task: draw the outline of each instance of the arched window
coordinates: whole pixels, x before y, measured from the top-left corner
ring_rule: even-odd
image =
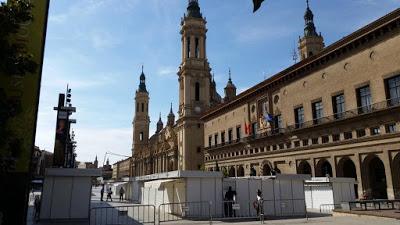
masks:
[[[139,103],[137,103],[136,107],[136,111],[139,112]]]
[[[142,103],[141,106],[141,111],[144,112],[144,103]]]
[[[199,38],[195,38],[195,57],[198,58],[199,58]]]
[[[200,99],[200,86],[199,82],[196,82],[195,85],[195,101],[199,101]]]
[[[187,49],[187,58],[190,58],[190,49],[191,51],[190,45],[191,45],[190,41],[190,37],[187,37],[187,47],[186,45]]]

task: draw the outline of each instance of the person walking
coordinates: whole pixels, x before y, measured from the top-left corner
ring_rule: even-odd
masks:
[[[107,202],[109,198],[110,199],[112,203],[112,193],[113,193],[111,189],[111,187],[110,187],[107,192],[107,196],[106,200]]]
[[[263,199],[261,190],[258,189],[257,191],[257,195],[256,199],[253,203],[253,207],[255,208],[257,212],[257,216],[260,216],[260,214],[263,214]]]
[[[34,216],[35,222],[38,222],[39,221],[40,213],[41,199],[39,195],[37,195],[35,196],[34,205]]]
[[[229,186],[228,190],[225,195],[224,198],[225,202],[224,206],[225,210],[225,216],[231,217],[236,215],[235,214],[232,207],[234,203],[236,200],[236,191],[233,191],[231,186]]]
[[[123,196],[125,192],[124,188],[122,186],[119,191],[119,196],[120,194],[119,200],[122,201],[123,201]]]
[[[105,186],[106,185],[102,184],[102,187],[100,191],[100,201],[103,201],[104,191]]]

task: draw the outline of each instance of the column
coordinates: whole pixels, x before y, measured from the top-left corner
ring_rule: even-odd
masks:
[[[332,170],[332,177],[336,177],[336,164],[335,160],[333,156],[332,155],[329,159],[328,157],[328,160],[331,164]]]
[[[203,36],[199,38],[199,44],[200,54],[200,58],[203,58],[201,59],[205,58],[205,40]]]
[[[309,160],[311,168],[312,177],[315,177],[316,176],[315,169],[315,159],[312,158]]]
[[[382,155],[381,159],[382,159],[385,169],[386,180],[387,186],[387,191],[388,199],[394,199],[394,190],[393,185],[392,172],[390,162],[389,152],[387,151],[385,151]]]
[[[184,61],[185,57],[185,39],[182,35],[181,41],[182,47],[182,53],[181,51],[182,57],[182,61]]]
[[[190,36],[190,57],[193,58],[195,57],[195,38],[194,36]]]
[[[352,159],[354,163],[356,168],[356,172],[358,185],[358,190],[354,190],[358,192],[358,196],[361,197],[362,197],[363,193],[363,185],[362,181],[363,181],[362,177],[361,168],[362,164],[361,163],[361,158],[359,154],[357,153],[356,152],[355,156],[351,156],[350,159]]]

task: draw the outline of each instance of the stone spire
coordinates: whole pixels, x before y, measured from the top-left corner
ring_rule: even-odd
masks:
[[[201,14],[199,5],[198,0],[189,0],[188,3],[187,11],[187,15],[188,17],[197,18],[202,18],[202,14]]]
[[[233,83],[231,77],[231,71],[229,67],[229,78],[226,87],[224,88],[225,92],[225,96],[224,101],[227,102],[233,100],[236,96],[236,87]]]
[[[309,5],[309,0],[307,0],[307,8],[304,16],[305,24],[304,32],[304,36],[318,36],[313,19],[314,17],[313,13],[310,8]]]
[[[156,133],[159,133],[163,128],[163,123],[161,117],[161,113],[160,111],[159,119],[157,123],[157,128]]]
[[[98,163],[97,154],[95,158],[93,165],[94,164],[97,169],[98,167]]]
[[[146,77],[145,79],[145,75],[143,69],[143,64],[142,67],[142,71],[140,77],[140,82],[138,90],[140,92],[147,92],[145,81]]]
[[[172,102],[171,104],[170,111],[168,115],[167,126],[173,127],[172,126],[174,125],[175,121],[175,116],[173,112],[172,106]]]
[[[310,0],[306,0],[307,7],[304,15],[305,25],[304,32],[304,36],[301,38],[299,38],[299,52],[301,59],[302,60],[303,60],[309,57],[317,54],[324,49],[324,40],[321,34],[318,34],[314,23],[314,15],[310,8],[309,1]]]

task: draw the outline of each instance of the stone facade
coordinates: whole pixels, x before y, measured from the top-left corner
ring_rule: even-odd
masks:
[[[314,176],[353,177],[357,180],[358,196],[365,195],[371,198],[400,198],[400,38],[400,10],[396,10],[331,45],[303,57],[301,61],[242,93],[229,103],[212,109],[203,115],[204,126],[205,166],[207,170],[221,170],[228,176],[269,175],[277,173],[302,174],[310,174]],[[300,41],[300,49],[305,47],[306,42]],[[239,138],[236,131],[240,131]]]
[[[113,164],[112,175],[112,179],[116,180],[120,180],[122,178],[131,176],[132,166],[132,160],[131,158],[127,158],[127,159],[119,161]]]

